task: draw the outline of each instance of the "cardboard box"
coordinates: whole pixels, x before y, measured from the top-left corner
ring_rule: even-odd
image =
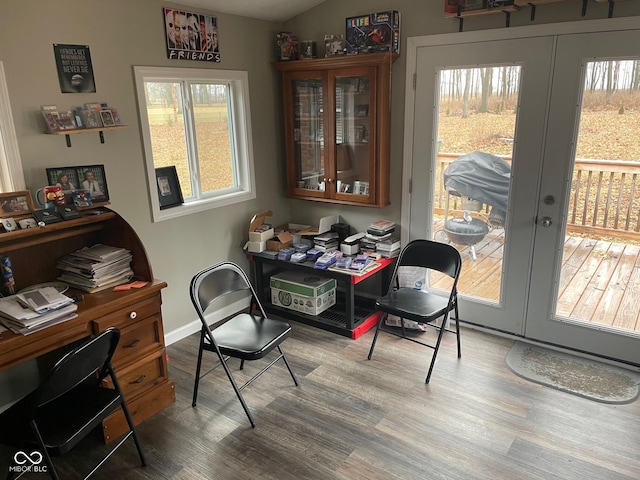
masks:
[[[289,247],[293,245],[293,238],[291,234],[287,231],[279,234],[266,242],[266,249],[274,251],[279,251],[285,248]]]
[[[294,245],[303,241],[302,236],[297,232],[310,228],[310,226],[308,225],[292,223],[287,223],[275,227],[275,232],[278,234],[282,232],[287,232],[287,231],[291,234],[293,241]]]
[[[305,273],[289,271],[285,271],[271,277],[270,281],[271,293],[271,304],[311,315],[317,315],[330,307],[336,303],[336,280],[324,278],[310,273]]]
[[[346,44],[347,54],[353,54],[383,52],[389,52],[400,53],[400,15],[398,11],[388,11],[353,17],[346,18]]]
[[[267,248],[267,242],[265,241],[260,242],[248,241],[246,244],[246,248],[248,252],[255,253],[260,253],[266,250]]]
[[[266,218],[272,215],[272,211],[268,210],[257,214],[253,217],[250,223],[249,228],[249,242],[265,242],[270,239],[274,236],[274,228],[262,229],[261,228],[265,222]]]

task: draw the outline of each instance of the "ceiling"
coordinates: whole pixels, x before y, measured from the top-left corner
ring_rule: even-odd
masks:
[[[178,0],[178,3],[193,7],[197,7],[216,12],[238,15],[253,18],[272,21],[285,21],[325,1],[326,0]]]

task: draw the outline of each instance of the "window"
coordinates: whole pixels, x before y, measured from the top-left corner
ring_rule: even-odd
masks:
[[[145,154],[154,221],[159,221],[208,209],[249,200],[255,198],[255,186],[247,72],[206,69],[193,69],[146,67],[134,67],[139,109],[142,123]],[[158,199],[158,188],[154,169],[175,165],[185,204],[161,210]]]
[[[11,110],[5,76],[2,62],[0,62],[0,192],[8,192],[24,190],[26,189],[17,141],[11,113]]]

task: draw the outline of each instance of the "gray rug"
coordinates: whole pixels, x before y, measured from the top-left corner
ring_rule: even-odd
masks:
[[[506,356],[506,365],[518,376],[537,383],[603,403],[620,404],[633,402],[639,395],[640,373],[560,352],[521,342],[516,342]]]

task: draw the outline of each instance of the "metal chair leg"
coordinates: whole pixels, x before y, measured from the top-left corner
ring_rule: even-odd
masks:
[[[428,384],[434,367],[437,355],[440,345],[442,337],[445,331],[445,327],[448,315],[444,315],[442,327],[439,328],[439,332],[437,340],[435,345],[433,354],[431,362],[425,382]]]
[[[368,356],[368,360],[372,360],[371,359],[376,342],[378,337],[379,331],[383,321],[387,318],[388,314],[386,313],[381,313],[379,318],[374,336],[370,349]]]
[[[193,392],[192,407],[196,407],[200,376],[202,359],[204,347],[204,337],[205,333],[203,329],[201,332],[201,336],[198,356],[195,377],[194,390]]]
[[[291,367],[290,366],[288,361],[285,355],[280,346],[277,346],[278,350],[293,380],[295,385],[299,386],[297,379]]]

